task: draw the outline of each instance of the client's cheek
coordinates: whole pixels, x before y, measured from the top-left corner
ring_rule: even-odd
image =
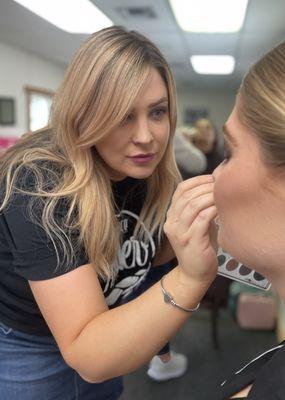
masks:
[[[216,178],[214,174],[215,183],[213,192],[215,205],[218,211],[218,214],[220,214],[223,207],[224,200],[223,189],[223,185],[221,184],[220,183],[219,179]]]
[[[231,228],[234,223],[234,219],[235,219],[233,211],[236,207],[236,196],[234,196],[234,187],[230,187],[228,183],[221,179],[216,179],[214,187],[214,197],[215,205],[217,209],[217,217],[215,222],[224,233],[226,233],[225,231],[231,230]]]

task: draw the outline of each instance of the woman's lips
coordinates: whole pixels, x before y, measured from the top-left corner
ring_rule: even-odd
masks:
[[[155,154],[151,153],[147,153],[149,154],[140,154],[133,156],[127,157],[136,163],[141,164],[147,163],[153,160],[155,156]]]

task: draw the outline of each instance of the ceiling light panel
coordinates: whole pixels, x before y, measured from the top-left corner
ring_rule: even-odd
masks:
[[[234,70],[235,65],[235,61],[234,57],[227,55],[195,55],[190,57],[190,60],[193,68],[196,73],[201,74],[222,75],[226,75],[231,74]]]
[[[89,34],[106,27],[113,25],[113,22],[89,0],[13,0],[16,2],[25,7],[34,13],[61,29],[69,33],[74,33]]]
[[[242,28],[245,18],[248,0],[168,0],[178,24],[184,31],[200,33],[214,33],[237,32]]]

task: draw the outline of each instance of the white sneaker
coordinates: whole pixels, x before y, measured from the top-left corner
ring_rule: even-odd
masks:
[[[158,356],[154,356],[150,363],[147,373],[149,377],[157,381],[163,381],[175,378],[182,376],[186,372],[188,363],[187,357],[185,355],[177,353],[171,351],[171,358],[169,362],[162,362]]]

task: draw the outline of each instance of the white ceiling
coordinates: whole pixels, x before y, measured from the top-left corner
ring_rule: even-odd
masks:
[[[250,0],[243,29],[239,33],[223,34],[194,34],[183,32],[177,25],[171,10],[168,0],[91,0],[117,25],[123,25],[130,29],[134,29],[144,34],[156,43],[170,64],[174,73],[178,88],[231,90],[238,86],[244,73],[250,64],[275,45],[285,39],[285,0]],[[66,33],[27,10],[12,0],[0,0],[0,41],[32,52],[40,56],[53,61],[64,66],[69,62],[73,54],[80,44],[87,36]],[[195,74],[190,65],[189,56],[194,54],[230,54],[236,58],[236,67],[234,73],[228,76],[208,76]],[[136,8],[144,8],[148,7],[155,17],[136,14]],[[125,10],[133,8],[133,14]]]

